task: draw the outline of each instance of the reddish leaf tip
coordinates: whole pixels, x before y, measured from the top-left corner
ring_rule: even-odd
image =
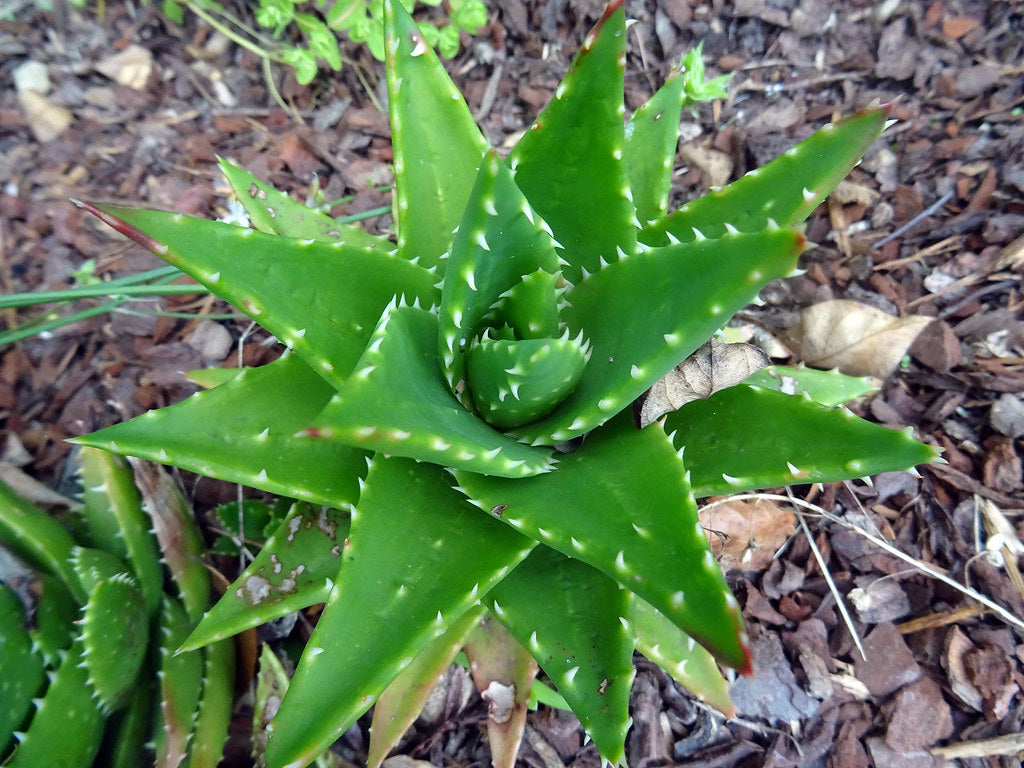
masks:
[[[136,242],[148,250],[162,257],[166,256],[168,252],[168,246],[157,241],[134,226],[120,218],[108,213],[95,204],[71,198],[71,202],[81,209],[98,218],[112,228]]]

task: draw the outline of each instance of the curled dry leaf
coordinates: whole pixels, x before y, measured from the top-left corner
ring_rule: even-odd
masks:
[[[735,567],[751,571],[763,570],[771,564],[775,553],[795,531],[795,517],[791,510],[781,507],[771,500],[757,498],[750,500],[727,500],[710,505],[699,511],[700,524],[708,531],[712,551],[725,571]]]
[[[790,333],[798,343],[800,355],[806,364],[818,368],[837,368],[843,373],[854,376],[873,376],[884,378],[896,370],[916,336],[931,322],[931,318],[921,316],[895,317],[866,304],[848,300],[830,300],[813,305],[802,311],[799,323],[791,329]]]
[[[640,428],[646,427],[665,414],[678,409],[692,401],[709,397],[718,391],[738,384],[755,372],[769,365],[770,361],[766,354],[758,347],[745,343],[724,343],[711,339],[661,379],[637,401],[635,408],[636,417]]]
[[[95,66],[97,71],[118,83],[139,91],[145,87],[153,68],[153,56],[151,51],[138,45],[133,44],[118,52],[99,61]]]

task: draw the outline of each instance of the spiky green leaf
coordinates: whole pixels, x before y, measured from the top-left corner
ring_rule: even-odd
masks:
[[[584,42],[550,104],[540,114],[511,153],[508,162],[515,175],[515,182],[550,226],[557,241],[564,247],[564,276],[572,283],[577,283],[585,272],[595,272],[602,260],[613,261],[619,252],[631,254],[636,248],[635,211],[630,199],[625,163],[623,88],[625,52],[625,12],[621,0],[614,0]]]
[[[752,170],[740,179],[727,186],[715,189],[644,228],[640,236],[641,241],[649,245],[662,245],[674,239],[688,243],[698,237],[695,231],[706,237],[717,238],[724,234],[729,225],[742,232],[758,232],[772,221],[782,227],[801,223],[850,171],[880,134],[889,112],[887,105],[867,107],[848,117],[826,126],[764,167]]]
[[[344,380],[352,369],[384,307],[398,295],[430,305],[436,301],[435,277],[425,269],[395,255],[310,239],[284,238],[228,224],[160,212],[105,206],[96,207],[105,221],[142,244],[207,287],[213,293],[239,308],[307,361],[314,370],[334,384]]]
[[[513,480],[456,472],[457,480],[468,496],[486,509],[498,509],[505,524],[569,556],[587,562],[648,601],[728,664],[744,670],[750,662],[737,603],[729,591],[699,521],[683,463],[670,441],[657,425],[636,431],[626,413],[587,436],[580,449],[561,458],[556,472],[527,479]]]
[[[692,692],[699,699],[713,706],[730,717],[735,713],[729,694],[728,683],[721,673],[714,657],[703,647],[647,602],[633,595],[633,617],[637,650],[661,667],[678,682]]]
[[[297,355],[292,354],[259,368],[244,370],[224,384],[162,410],[148,412],[136,418],[71,441],[179,467],[201,474],[316,503],[338,507],[358,499],[358,479],[365,471],[365,452],[340,443],[297,437],[298,432],[311,424],[336,391]]]
[[[105,712],[112,712],[127,703],[134,687],[148,647],[149,635],[149,616],[144,598],[135,579],[125,572],[98,582],[92,589],[81,620],[84,661],[92,685]]]
[[[673,430],[676,446],[683,447],[695,494],[701,497],[769,487],[850,479],[896,469],[905,469],[937,459],[938,449],[918,442],[908,432],[889,429],[860,419],[845,408],[828,408],[803,397],[740,384],[716,393],[707,399],[691,402],[667,416],[666,429]]]
[[[270,733],[266,750],[269,766],[307,765],[370,707],[383,690],[426,644],[444,631],[530,553],[534,543],[469,506],[449,484],[442,468],[379,455],[375,456],[356,510],[337,582],[303,656]],[[312,723],[307,715],[313,710],[321,714]]]
[[[465,102],[415,23],[400,2],[384,0],[386,47],[385,56],[396,183],[394,207],[396,213],[399,252],[407,258],[416,260],[425,267],[443,266],[443,256],[449,249],[453,231],[459,223],[477,171],[488,145],[475,123]]]
[[[562,313],[572,333],[581,332],[592,345],[591,357],[578,386],[549,416],[513,432],[523,440],[561,442],[585,433],[622,410],[704,342],[736,312],[752,300],[766,283],[791,272],[805,244],[803,236],[792,230],[777,229],[752,234],[727,234],[719,239],[672,245],[643,252],[600,269],[574,288],[568,295],[570,306]]]
[[[90,766],[100,748],[105,717],[90,685],[87,672],[83,664],[83,649],[81,641],[76,641],[65,655],[42,699],[37,702],[38,707],[20,744],[11,760],[5,765],[9,768],[38,768],[42,766]]]
[[[254,560],[226,591],[217,603],[205,616],[183,644],[183,649],[193,649],[238,633],[317,603],[326,601],[341,564],[342,548],[349,532],[349,517],[347,513],[329,508],[314,508],[306,504],[295,504],[278,529],[266,542]]]
[[[456,400],[443,378],[437,348],[437,316],[424,309],[397,305],[386,312],[355,372],[333,398],[308,433],[325,440],[333,440],[386,453],[487,474],[522,477],[551,469],[550,451],[521,444],[482,422]]]
[[[629,694],[634,672],[632,661],[634,638],[631,625],[629,592],[595,568],[544,546],[538,546],[531,555],[491,592],[488,602],[493,613],[534,657],[569,704],[598,748],[603,759],[614,765],[623,761],[626,732],[631,722],[628,713]]]
[[[369,234],[358,226],[340,222],[327,215],[296,201],[225,159],[219,157],[218,164],[236,197],[244,207],[254,227],[260,231],[295,238],[310,238],[321,241],[342,243],[346,245],[385,253],[393,250],[393,245],[385,239]]]

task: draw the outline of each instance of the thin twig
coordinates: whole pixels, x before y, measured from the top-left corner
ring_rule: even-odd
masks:
[[[728,501],[735,501],[753,499],[766,499],[780,501],[788,501],[822,516],[834,523],[857,533],[871,542],[888,554],[913,565],[921,572],[950,586],[965,595],[979,602],[1007,623],[1024,630],[1024,621],[1002,606],[975,590],[966,587],[951,577],[931,566],[904,553],[876,535],[833,514],[818,506],[797,497],[789,498],[779,494],[769,494],[751,493],[733,496],[710,503],[707,507]]]
[[[812,535],[803,513],[797,509],[796,515],[811,550],[818,564],[824,578],[835,599],[837,607],[863,659],[867,662],[867,656],[860,637],[838,589],[831,576],[824,559]],[[790,501],[796,501],[796,497],[790,496]]]
[[[932,215],[953,197],[953,192],[948,192],[928,208],[917,215],[903,225],[887,236],[882,238],[874,243],[872,247],[876,249],[889,242],[899,237],[922,221],[924,219]]]

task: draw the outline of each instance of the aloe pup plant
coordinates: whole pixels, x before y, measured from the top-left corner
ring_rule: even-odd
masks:
[[[83,203],[83,207],[177,266],[274,333],[288,351],[271,365],[213,376],[220,384],[181,403],[80,438],[76,442],[166,463],[303,501],[182,646],[191,650],[308,605],[326,604],[268,734],[265,759],[273,768],[307,765],[376,702],[371,763],[378,764],[412,716],[402,704],[424,691],[463,643],[489,707],[496,764],[512,763],[536,662],[580,719],[606,761],[623,761],[634,648],[654,659],[699,695],[725,709],[730,706],[714,661],[746,671],[751,662],[741,616],[698,523],[694,496],[864,476],[933,460],[934,449],[837,409],[763,386],[733,385],[636,428],[631,404],[710,338],[770,281],[790,274],[807,244],[798,226],[854,165],[883,128],[888,109],[874,105],[825,128],[762,169],[669,213],[667,202],[681,110],[721,87],[705,81],[696,56],[626,122],[623,104],[625,17],[621,2],[613,2],[585,42],[552,101],[505,159],[487,145],[459,94],[399,3],[385,4],[386,62],[396,181],[394,208],[397,245],[303,207],[228,163],[221,164],[256,229],[170,214]]]
[[[211,578],[201,562],[202,542],[188,504],[164,470],[138,461],[135,474],[125,460],[108,452],[85,448],[81,452],[82,505],[65,526],[0,483],[0,537],[5,555],[4,581],[0,581],[0,759],[13,768],[35,768],[39,766],[137,768],[155,760],[157,765],[214,768],[220,761],[233,701],[234,646],[225,640],[188,653],[175,654],[209,604]],[[31,599],[14,589],[19,582]],[[13,557],[22,564],[12,570]]]

